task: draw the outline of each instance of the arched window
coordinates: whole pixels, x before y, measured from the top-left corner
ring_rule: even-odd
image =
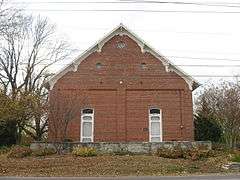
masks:
[[[83,109],[82,112],[82,114],[93,114],[93,109]]]
[[[162,119],[161,110],[157,108],[150,108],[149,111],[149,141],[152,142],[161,142],[162,140]]]
[[[150,114],[160,114],[160,109],[153,108],[151,109],[150,110]]]
[[[85,110],[84,108],[81,112],[81,142],[93,142],[94,134],[93,136],[94,124],[94,110],[90,108],[86,108]]]

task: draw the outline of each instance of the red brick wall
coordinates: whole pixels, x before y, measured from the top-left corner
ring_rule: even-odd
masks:
[[[68,127],[67,136],[73,140],[80,141],[80,109],[87,107],[94,108],[94,141],[149,141],[147,128],[149,123],[148,114],[149,107],[157,107],[162,110],[163,136],[163,141],[174,140],[193,140],[193,128],[192,95],[186,82],[174,72],[166,72],[165,68],[159,60],[149,53],[142,53],[139,46],[131,39],[127,36],[115,36],[104,45],[101,52],[95,52],[82,61],[76,72],[69,72],[59,79],[50,93],[50,102],[61,99],[65,97],[77,99],[77,104],[79,111]],[[122,49],[115,48],[118,41],[125,41],[126,47]],[[103,66],[100,70],[95,67],[97,62],[101,62]],[[146,62],[147,69],[141,69],[140,64]],[[50,119],[49,128],[51,131],[51,126],[54,122]],[[53,136],[49,130],[49,139]]]

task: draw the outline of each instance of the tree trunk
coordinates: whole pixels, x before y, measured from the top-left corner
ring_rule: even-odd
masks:
[[[22,128],[18,126],[17,129],[16,142],[17,145],[20,145],[21,144],[22,134]]]
[[[234,136],[233,141],[233,149],[236,150],[237,148],[237,138],[238,137]]]

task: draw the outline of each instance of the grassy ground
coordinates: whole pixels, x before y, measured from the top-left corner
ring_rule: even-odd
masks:
[[[6,157],[6,155],[0,155],[0,176],[115,176],[138,175],[136,176],[145,175],[184,175],[191,174],[214,173],[224,173],[229,171],[224,170],[220,167],[228,161],[228,156],[222,156],[210,158],[203,160],[196,161],[181,159],[170,159],[153,156],[142,155],[128,156],[129,155],[121,156],[112,156],[108,155],[92,157],[75,157],[71,155],[67,155],[61,156],[55,155],[44,157],[31,157],[15,159]]]

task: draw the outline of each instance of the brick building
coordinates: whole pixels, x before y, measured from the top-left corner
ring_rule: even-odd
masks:
[[[69,65],[50,79],[47,84],[50,92],[50,110],[53,105],[58,103],[58,108],[53,108],[52,114],[49,120],[49,138],[52,139],[60,135],[55,136],[54,133],[56,128],[60,131],[65,131],[60,125],[65,122],[64,118],[68,117],[68,121],[65,132],[65,138],[75,141],[88,142],[129,142],[133,141],[148,142],[170,141],[177,140],[193,140],[193,120],[192,91],[198,87],[198,83],[191,77],[174,65],[166,58],[157,52],[123,25],[120,25],[77,58]]]

